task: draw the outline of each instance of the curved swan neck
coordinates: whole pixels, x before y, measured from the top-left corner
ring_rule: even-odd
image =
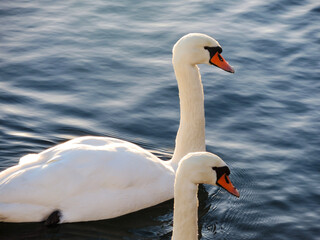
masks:
[[[198,219],[198,202],[197,195],[198,185],[188,181],[187,177],[177,176],[175,185],[174,194],[174,208],[173,227],[173,231],[172,240],[193,240],[198,239],[198,225],[197,227]]]
[[[204,104],[204,100],[203,87],[201,81],[201,76],[197,66],[183,63],[174,63],[174,68],[179,90],[180,106],[180,124],[176,139],[176,145],[172,160],[173,164],[177,164],[183,156],[190,152],[205,151],[205,127]]]

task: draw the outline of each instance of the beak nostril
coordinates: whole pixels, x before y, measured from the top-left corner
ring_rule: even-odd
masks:
[[[229,185],[230,182],[227,175],[225,175],[226,184],[227,182]]]

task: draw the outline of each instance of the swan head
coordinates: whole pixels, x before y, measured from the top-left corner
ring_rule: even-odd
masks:
[[[230,172],[229,168],[225,162],[221,158],[214,154],[206,152],[196,152],[188,154],[180,161],[177,172],[177,179],[179,175],[186,181],[188,180],[195,184],[209,184],[221,187],[228,191],[231,194],[237,197],[241,196],[240,195],[237,189],[234,187],[229,178]]]
[[[174,65],[179,63],[195,65],[198,64],[208,64],[216,66],[228,72],[234,73],[234,70],[225,59],[221,56],[222,48],[218,42],[214,39],[204,34],[196,33],[191,33],[184,36],[177,41],[173,48],[173,63]]]

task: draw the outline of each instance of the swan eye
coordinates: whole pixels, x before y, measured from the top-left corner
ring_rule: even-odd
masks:
[[[213,56],[218,52],[220,54],[222,53],[222,48],[218,46],[216,47],[204,47],[204,49],[208,50],[210,54],[210,58],[211,60]],[[218,54],[220,61],[223,61],[220,56],[220,55],[219,56]]]
[[[228,176],[230,175],[230,169],[226,166],[222,167],[215,167],[211,168],[215,171],[216,171],[217,177],[217,179],[221,179],[220,178],[223,174],[227,174],[225,175]]]
[[[212,47],[205,46],[204,49],[208,50],[210,54],[210,59],[218,52],[220,55],[222,52],[222,48],[220,46]]]

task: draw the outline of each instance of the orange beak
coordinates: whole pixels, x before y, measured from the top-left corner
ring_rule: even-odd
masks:
[[[235,72],[232,66],[230,66],[228,62],[223,58],[219,52],[215,52],[217,53],[211,58],[210,62],[214,65],[228,72],[233,73]]]
[[[224,174],[217,180],[217,185],[218,185],[226,190],[233,195],[237,197],[240,197],[240,195],[238,191],[233,185],[230,180],[228,175]]]

